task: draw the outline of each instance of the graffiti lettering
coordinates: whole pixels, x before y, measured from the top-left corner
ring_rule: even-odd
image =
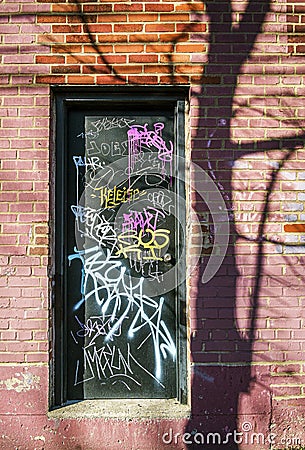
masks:
[[[176,357],[175,334],[175,319],[170,299],[163,297],[165,290],[161,285],[168,267],[164,263],[164,256],[169,246],[173,222],[170,216],[174,213],[174,203],[168,190],[171,179],[174,146],[172,141],[165,137],[164,126],[162,122],[138,124],[135,119],[116,117],[89,117],[85,118],[85,132],[77,136],[85,139],[86,156],[72,156],[76,172],[76,199],[70,207],[75,217],[77,245],[68,257],[70,274],[80,273],[79,291],[73,301],[70,335],[73,339],[71,344],[79,346],[74,357],[74,386],[94,380],[93,387],[108,384],[124,386],[128,391],[137,390],[151,378],[162,388],[169,389],[166,376],[171,368],[175,373],[174,362]]]
[[[82,304],[90,299],[94,300],[101,309],[102,318],[111,316],[111,325],[105,337],[105,342],[111,340],[118,332],[123,323],[131,320],[128,315],[132,313],[133,320],[129,327],[128,335],[131,340],[141,329],[143,338],[142,346],[150,336],[153,342],[156,363],[155,368],[155,376],[158,380],[161,375],[161,356],[166,357],[167,353],[175,359],[176,351],[175,346],[165,322],[161,318],[164,305],[164,298],[157,299],[151,298],[143,293],[143,277],[136,284],[132,284],[125,275],[126,269],[119,260],[114,258],[106,248],[106,254],[97,247],[93,247],[82,251],[75,250],[74,254],[69,256],[69,262],[78,259],[82,262],[81,300],[76,303],[74,310],[78,309]]]
[[[160,216],[165,218],[165,214],[152,207],[147,207],[149,208],[144,208],[143,212],[133,211],[127,214],[123,214],[124,220],[122,227],[123,228],[123,232],[127,230],[136,230],[139,228],[143,230],[146,228],[149,228],[156,231],[158,221]]]
[[[89,137],[94,138],[92,139],[97,138],[99,133],[97,132],[91,131],[91,130],[85,133],[83,132],[79,134],[75,137],[79,138],[83,138],[82,139]]]
[[[100,143],[98,144],[94,141],[90,141],[90,146],[88,143],[87,149],[87,153],[90,155],[95,155],[100,154],[103,156],[112,155],[110,156],[121,155],[126,155],[128,146],[127,141],[125,142],[116,142],[116,141],[109,143]]]
[[[95,189],[100,191],[99,198],[100,196],[100,205],[107,209],[116,207],[123,203],[124,203],[140,199],[140,195],[145,195],[146,193],[145,191],[140,193],[139,189],[128,188],[124,187],[121,189],[116,186],[112,190],[106,187]],[[94,196],[94,194],[91,195]]]
[[[115,346],[111,346],[108,344],[99,348],[94,344],[83,347],[83,353],[84,369],[88,374],[88,378],[84,379],[82,377],[78,380],[79,366],[79,360],[78,362],[75,375],[75,385],[83,383],[96,377],[100,380],[110,379],[119,375],[130,379],[137,384],[141,384],[132,377],[133,373],[131,366],[132,360],[130,346],[127,349],[127,355],[124,357],[121,349]]]
[[[109,130],[115,128],[122,128],[129,127],[129,125],[135,120],[131,120],[126,118],[115,117],[110,119],[110,118],[105,117],[102,119],[100,119],[92,123],[92,124],[96,129],[99,133],[103,130]]]
[[[82,323],[79,318],[75,316],[76,321],[80,326],[80,330],[77,331],[76,335],[79,337],[90,337],[90,342],[88,345],[94,344],[96,340],[99,336],[106,336],[110,331],[114,321],[110,316],[94,316],[87,319],[85,323]],[[111,336],[111,340],[113,340],[113,337],[121,335],[121,327]]]
[[[163,162],[162,171],[162,175],[166,175],[165,166],[165,162],[171,163],[173,155],[173,144],[170,140],[167,147],[167,145],[162,137],[162,131],[164,127],[164,123],[154,123],[154,130],[148,130],[148,124],[142,125],[135,125],[131,126],[127,133],[128,137],[129,165],[131,173],[136,163],[140,157],[142,153],[144,147],[150,149],[152,146],[158,150],[158,158]]]
[[[110,223],[100,211],[89,207],[83,207],[79,205],[72,205],[71,208],[76,218],[78,230],[82,235],[89,238],[94,240],[101,246],[105,247],[109,247],[113,250],[115,248],[117,241],[117,237],[115,232],[113,228],[113,224]],[[86,226],[81,226],[82,223]]]
[[[171,198],[162,191],[160,190],[161,191],[157,192],[148,193],[147,199],[154,207],[160,209],[164,214],[169,215],[173,213],[174,211],[174,206]]]
[[[169,238],[170,230],[162,229],[152,230],[148,228],[145,231],[141,229],[138,235],[136,231],[128,231],[124,232],[118,236],[119,249],[115,255],[122,255],[127,258],[129,252],[133,252],[137,254],[137,259],[140,259],[142,252],[146,250],[145,255],[142,259],[153,260],[164,260],[161,256],[161,250],[167,246],[169,242]]]
[[[99,168],[103,168],[103,165],[98,157],[91,157],[93,158],[87,157],[77,156],[73,156],[74,164],[75,162],[76,167],[86,167],[86,169],[90,168],[95,169]]]

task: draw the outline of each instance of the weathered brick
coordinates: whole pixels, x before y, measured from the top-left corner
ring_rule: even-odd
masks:
[[[136,12],[143,11],[143,6],[141,3],[141,2],[130,4],[125,4],[117,2],[119,3],[115,4],[114,5],[114,11],[117,12]]]
[[[174,4],[172,3],[165,4],[155,3],[149,3],[145,5],[145,11],[160,12],[169,12],[174,10]]]
[[[171,23],[158,23],[156,24],[149,24],[145,25],[145,31],[148,33],[152,32],[156,32],[160,33],[161,32],[174,32],[175,30],[175,24]]]
[[[97,85],[191,85],[186,124],[186,133],[190,152],[185,155],[202,166],[223,198],[230,217],[231,233],[229,246],[218,275],[203,286],[200,279],[205,262],[213,247],[214,232],[218,225],[208,218],[202,226],[197,224],[197,216],[208,209],[198,193],[190,191],[187,208],[192,204],[197,212],[188,216],[190,237],[186,252],[188,264],[195,266],[189,282],[190,335],[194,337],[191,348],[193,362],[204,363],[204,373],[225,371],[219,391],[215,396],[206,391],[201,401],[202,387],[193,386],[193,408],[200,411],[199,420],[206,425],[205,406],[230,397],[240,408],[231,428],[236,427],[245,396],[251,408],[255,404],[255,414],[263,416],[259,397],[247,386],[240,387],[235,369],[242,367],[248,381],[251,362],[258,368],[253,378],[268,394],[268,405],[274,409],[275,399],[293,398],[298,407],[302,406],[305,339],[304,334],[304,314],[303,269],[305,260],[304,215],[303,209],[305,161],[303,135],[305,114],[304,103],[304,5],[300,2],[271,2],[265,16],[266,2],[201,2],[153,1],[115,2],[26,0],[21,2],[2,1],[0,23],[2,38],[0,73],[1,204],[0,209],[0,293],[1,361],[4,367],[16,365],[21,374],[20,363],[47,368],[49,357],[48,316],[50,239],[52,224],[48,228],[49,210],[55,206],[49,204],[49,161],[54,155],[48,139],[52,134],[50,84]],[[33,443],[33,436],[45,436],[43,427],[25,443],[10,441],[11,446],[29,448]],[[82,443],[88,434],[78,431],[80,447],[91,448],[95,443]],[[202,178],[194,188],[200,193],[206,192]],[[49,433],[47,443],[50,449],[61,447],[62,439],[53,446]],[[124,437],[124,447],[142,446]],[[228,416],[220,404],[217,417]],[[204,249],[199,238],[199,231],[204,233]],[[274,423],[269,410],[266,423]],[[256,329],[250,330],[252,313]],[[26,392],[21,392],[22,400],[27,405]],[[214,384],[203,378],[211,391]],[[250,346],[248,339],[252,332],[254,339]],[[9,404],[16,393],[12,389]]]
[[[25,356],[23,352],[21,353],[13,352],[15,353],[11,354],[6,351],[4,352],[0,352],[0,358],[3,363],[23,363],[25,360]]]
[[[304,233],[305,231],[305,224],[299,224],[295,223],[297,224],[285,224],[284,226],[284,230],[285,232]]]

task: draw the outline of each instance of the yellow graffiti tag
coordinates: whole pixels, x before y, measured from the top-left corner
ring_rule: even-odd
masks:
[[[165,247],[169,242],[169,237],[170,231],[165,229],[159,229],[155,230],[147,229],[145,231],[141,229],[138,235],[136,230],[128,230],[124,232],[118,236],[119,245],[119,249],[115,255],[122,255],[126,258],[128,258],[128,253],[136,253],[138,260],[142,259],[153,260],[164,260],[160,255],[161,253],[161,249]],[[148,256],[142,256],[142,252],[148,252]]]
[[[139,189],[127,188],[125,187],[121,189],[116,186],[112,189],[105,187],[101,187],[103,188],[95,189],[100,191],[99,198],[100,196],[100,206],[101,206],[107,209],[113,208],[118,206],[123,203],[129,202],[130,201],[134,201],[139,199],[140,195],[144,195],[146,192],[140,193]]]

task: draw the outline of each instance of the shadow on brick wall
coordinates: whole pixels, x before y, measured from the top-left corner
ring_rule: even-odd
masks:
[[[248,62],[258,37],[262,30],[271,5],[271,0],[250,0],[235,23],[231,2],[205,0],[205,4],[209,22],[209,61],[205,69],[206,74],[220,77],[221,83],[215,86],[207,85],[197,90],[198,104],[200,109],[197,132],[193,138],[193,156],[198,164],[209,174],[223,194],[230,217],[230,240],[228,250],[221,267],[215,277],[203,286],[200,281],[206,264],[202,265],[196,288],[197,292],[195,330],[192,335],[192,357],[194,364],[192,374],[192,417],[186,428],[187,449],[202,448],[209,449],[224,448],[239,449],[244,437],[234,432],[248,431],[242,427],[251,426],[255,432],[271,433],[268,427],[271,418],[270,399],[270,390],[267,383],[258,388],[261,382],[252,366],[257,327],[259,300],[264,259],[264,245],[279,242],[266,237],[266,223],[272,194],[280,171],[284,165],[295,153],[296,148],[304,143],[304,130],[297,130],[293,137],[256,140],[255,131],[243,130],[245,139],[240,143],[232,138],[232,123],[234,119],[234,97],[240,77],[243,73],[243,65]],[[260,217],[254,233],[240,235],[234,211],[234,185],[232,178],[234,169],[239,167],[236,162],[262,153],[270,151],[278,151],[273,169],[269,170],[264,191],[260,199]],[[248,303],[244,309],[247,313],[243,331],[237,326],[237,318],[241,311],[242,291],[239,280],[242,275],[251,275]],[[243,242],[247,254],[249,273],[241,273],[236,259],[238,252],[236,245],[240,238]],[[257,410],[240,410],[241,397],[250,395]],[[198,214],[203,213],[199,198],[197,209]],[[262,424],[254,413],[263,418]],[[207,254],[202,260],[209,260]],[[268,99],[264,99],[268,107]],[[237,189],[242,191],[242,185]]]
[[[246,75],[242,69],[249,61],[258,39],[262,32],[271,7],[271,0],[252,0],[237,3],[243,11],[233,9],[233,1],[205,0],[201,3],[206,13],[201,20],[208,20],[208,33],[204,35],[194,34],[194,41],[209,42],[208,62],[204,68],[203,84],[193,87],[192,100],[196,95],[199,112],[196,131],[192,138],[192,158],[214,181],[223,196],[230,219],[230,241],[225,258],[217,274],[206,284],[201,284],[202,274],[209,258],[208,252],[202,256],[198,269],[196,286],[192,286],[196,292],[196,304],[191,305],[196,314],[191,338],[192,366],[192,415],[185,430],[185,448],[221,448],[239,449],[242,439],[241,434],[233,434],[244,430],[242,425],[249,424],[256,431],[267,433],[271,416],[269,388],[260,374],[253,370],[252,363],[257,334],[257,323],[262,274],[264,263],[264,246],[273,239],[266,237],[266,224],[271,196],[280,171],[304,139],[304,131],[282,139],[278,128],[279,137],[275,139],[260,136],[261,128],[251,129],[248,123],[243,130],[241,125],[240,140],[232,138],[233,122],[236,118],[234,106],[234,98],[241,76]],[[233,194],[233,172],[237,162],[270,151],[278,151],[273,169],[269,169],[264,191],[259,199],[260,209],[255,232],[241,235],[236,223]],[[240,238],[253,249],[252,253],[245,252],[250,270],[250,279],[248,304],[243,308],[238,302],[243,301],[239,283],[241,276],[240,267],[237,263],[237,242]],[[116,78],[118,83],[125,83],[125,78],[120,75],[102,52],[90,30],[90,17],[83,13],[82,0],[74,0],[78,15],[81,19],[89,41],[101,61]],[[250,411],[240,409],[241,397],[252,393]],[[175,83],[174,62],[173,55],[167,54],[170,79]],[[245,326],[241,328],[237,324],[238,311],[246,311]],[[261,53],[262,60],[258,57],[255,65],[259,75],[263,73],[262,67],[266,60]],[[202,199],[198,197],[194,207],[199,216],[209,211],[202,211]],[[275,88],[274,93],[269,92],[269,98],[279,95]],[[193,10],[195,20],[200,21],[200,15]],[[186,25],[185,33],[190,33],[191,25]],[[263,418],[262,423],[257,422],[257,414]],[[252,78],[250,83],[253,90],[255,82]],[[267,102],[263,89],[261,97]],[[172,43],[179,43],[179,35]],[[296,121],[295,127],[301,128]],[[92,72],[98,70],[92,66]],[[279,61],[276,55],[274,62]],[[239,420],[242,414],[244,421]]]
[[[192,156],[195,162],[210,175],[223,195],[230,218],[230,240],[227,253],[221,266],[215,277],[206,284],[201,283],[202,274],[209,257],[208,253],[202,256],[201,263],[197,273],[196,302],[192,307],[196,312],[195,325],[192,330],[191,345],[193,366],[192,379],[192,416],[185,429],[186,434],[186,448],[209,448],[205,440],[209,433],[215,433],[210,436],[210,449],[223,448],[239,449],[241,436],[233,433],[241,430],[239,416],[248,412],[240,409],[240,397],[257,391],[260,381],[252,368],[254,346],[256,341],[259,298],[264,260],[264,246],[269,242],[273,243],[271,238],[266,239],[266,222],[269,211],[270,199],[281,168],[293,155],[305,136],[303,132],[287,138],[255,140],[258,129],[249,132],[249,125],[241,144],[232,138],[232,123],[235,119],[234,98],[243,67],[249,59],[270,11],[271,0],[252,0],[238,3],[245,6],[245,10],[238,14],[232,10],[233,1],[222,0],[206,0],[202,3],[207,13],[209,48],[208,62],[205,66],[205,82],[218,80],[218,84],[204,84],[193,88],[192,98],[196,96],[199,109],[197,131],[193,137]],[[254,235],[240,235],[233,206],[233,170],[237,161],[269,151],[281,151],[266,183],[265,191],[260,199],[260,217]],[[245,257],[251,258],[251,278],[249,302],[245,310],[247,314],[244,332],[237,325],[237,304],[242,298],[239,289],[240,267],[237,263],[236,241],[240,238],[255,250]],[[118,84],[125,80],[108,61],[107,55],[102,53],[90,31],[90,17],[82,13],[81,0],[74,0],[77,10],[76,15],[81,16],[88,39],[101,61],[117,79]],[[257,400],[257,412],[264,416],[264,422],[268,427],[271,413],[268,386],[264,398]],[[174,83],[174,58],[168,54],[169,72]],[[194,206],[199,216],[203,213],[201,199]],[[250,421],[255,428],[254,419],[249,411]],[[197,34],[193,39],[201,39]],[[220,438],[222,443],[217,445]],[[274,95],[279,95],[275,90]]]

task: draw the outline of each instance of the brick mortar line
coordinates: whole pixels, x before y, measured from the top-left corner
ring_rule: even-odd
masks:
[[[30,366],[39,367],[48,367],[49,365],[49,363],[45,362],[40,362],[34,363],[36,362],[31,362],[25,363],[27,362],[23,362],[17,363],[19,362],[14,363],[10,362],[7,363],[3,362],[0,361],[0,367],[15,367],[17,368]]]
[[[191,362],[190,367],[200,366],[205,367],[234,367],[263,366],[270,367],[270,365],[273,365],[279,367],[284,367],[287,365],[295,364],[294,365],[300,364],[300,366],[304,366],[304,360],[298,360],[300,361],[293,360],[291,361],[284,361],[286,362],[278,361],[266,361],[256,362],[258,361],[239,363],[225,363],[217,362],[213,363],[206,362],[208,363],[201,362],[195,363]],[[304,373],[302,372],[296,372],[297,374],[300,373]],[[201,354],[204,352],[199,352],[197,353]],[[283,340],[284,343],[287,340]]]

